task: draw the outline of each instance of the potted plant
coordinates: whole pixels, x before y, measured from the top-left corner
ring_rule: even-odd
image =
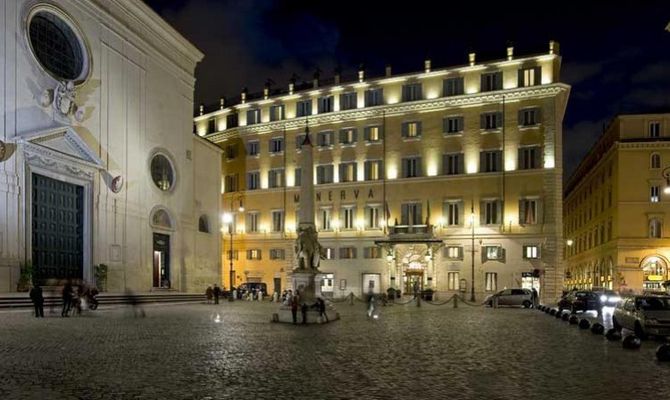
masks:
[[[33,267],[30,261],[20,264],[20,274],[19,279],[17,283],[17,292],[25,292],[29,291],[33,276]]]
[[[108,266],[104,264],[94,265],[95,284],[99,291],[106,291],[106,285],[108,270]]]

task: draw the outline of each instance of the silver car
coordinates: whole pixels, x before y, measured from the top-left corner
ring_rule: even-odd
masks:
[[[532,298],[532,292],[528,289],[505,289],[488,297],[485,301],[485,304],[491,306],[522,306],[525,308],[529,308],[533,305]]]
[[[634,331],[637,336],[642,339],[649,335],[660,336],[670,336],[670,296],[648,295],[642,295],[623,299],[616,307],[613,313],[612,322],[615,329],[620,330],[623,328]]]

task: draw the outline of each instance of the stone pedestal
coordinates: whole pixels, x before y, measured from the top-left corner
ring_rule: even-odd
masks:
[[[320,297],[320,286],[318,289],[315,282],[316,272],[293,272],[290,277],[294,293],[299,295],[301,304],[304,303],[311,305],[315,303],[317,297]]]

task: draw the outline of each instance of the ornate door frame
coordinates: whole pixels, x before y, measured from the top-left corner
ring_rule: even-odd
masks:
[[[84,164],[71,157],[63,156],[51,150],[38,145],[22,142],[21,146],[24,159],[24,184],[25,189],[24,196],[25,200],[24,204],[25,250],[26,259],[32,259],[32,175],[36,173],[54,179],[83,187],[83,261],[82,274],[85,281],[92,282],[93,278],[93,242],[92,238],[93,224],[93,197],[94,179],[97,174],[96,166]]]

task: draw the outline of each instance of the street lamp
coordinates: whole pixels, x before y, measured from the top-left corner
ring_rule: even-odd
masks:
[[[664,193],[666,194],[670,194],[670,167],[667,167],[663,169],[662,173],[663,179],[664,177],[666,181],[666,185],[664,189]]]
[[[223,214],[223,222],[228,225],[228,229],[230,237],[230,251],[229,255],[230,265],[230,276],[229,274],[230,290],[229,301],[233,301],[232,292],[233,286],[234,288],[235,275],[233,263],[234,256],[233,247],[234,223],[234,206],[236,199],[239,203],[239,206],[237,210],[241,213],[244,212],[244,209],[242,201],[242,194],[238,193],[231,197],[230,207],[230,211]]]
[[[471,274],[472,279],[471,280],[471,294],[470,301],[475,302],[475,227],[474,223],[475,219],[474,208],[474,201],[473,199],[471,206],[470,224],[471,224]]]

